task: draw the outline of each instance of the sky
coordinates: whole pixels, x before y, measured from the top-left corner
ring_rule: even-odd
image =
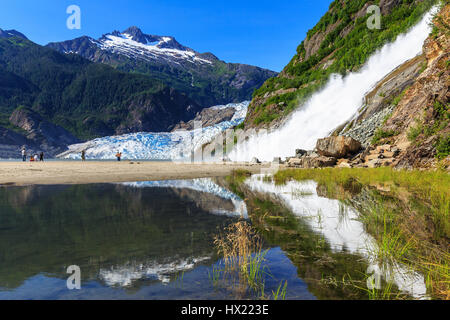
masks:
[[[296,48],[306,36],[306,32],[314,26],[328,9],[332,0],[230,0],[226,1],[212,0],[107,0],[0,0],[0,28],[5,30],[14,29],[23,33],[31,40],[42,45],[52,42],[62,41],[76,38],[85,35],[97,38],[115,30],[123,31],[130,26],[138,26],[144,33],[165,36],[173,36],[182,44],[202,53],[211,52],[222,60],[229,62],[250,64],[280,72],[296,53]],[[78,5],[81,10],[81,30],[71,30],[67,28],[66,22],[70,15],[65,12],[69,5]]]

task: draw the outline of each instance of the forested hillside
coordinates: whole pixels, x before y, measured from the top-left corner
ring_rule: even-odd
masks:
[[[437,1],[433,0],[380,0],[376,1],[358,0],[336,0],[331,3],[328,11],[321,19],[314,28],[309,31],[306,38],[298,47],[295,55],[279,76],[270,79],[260,88],[254,94],[245,123],[245,127],[269,126],[278,124],[291,112],[301,105],[312,93],[323,87],[332,74],[339,74],[344,75],[349,72],[358,70],[376,50],[386,43],[391,41],[414,25]],[[381,8],[381,29],[368,29],[367,24],[367,8],[374,3]]]

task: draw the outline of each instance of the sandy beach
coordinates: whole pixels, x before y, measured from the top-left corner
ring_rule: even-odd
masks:
[[[47,162],[0,162],[0,185],[21,185],[40,184],[44,185],[55,184],[80,184],[101,183],[124,182],[187,179],[210,177],[219,177],[229,175],[234,169],[245,169],[255,173],[259,172],[264,167],[260,165],[238,164],[233,163],[221,164],[183,164],[171,162],[150,162],[128,161],[115,162],[89,161],[85,162],[69,161],[49,161]]]

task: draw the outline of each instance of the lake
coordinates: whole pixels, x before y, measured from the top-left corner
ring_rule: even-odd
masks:
[[[371,288],[370,279],[378,286],[392,285],[391,289],[409,297],[426,298],[426,291],[423,276],[394,261],[381,265],[376,262],[376,242],[358,220],[358,212],[355,207],[323,195],[315,182],[292,182],[280,187],[256,174],[245,181],[237,191],[224,178],[108,184],[0,187],[0,299],[255,299],[260,298],[273,299],[286,283],[285,299],[368,299],[367,290]],[[217,251],[214,239],[238,221],[245,221],[253,226],[262,239],[264,252],[262,286],[257,290],[237,288],[236,281],[218,280],[218,270],[223,270],[224,261]],[[69,290],[66,282],[72,274],[67,272],[70,265],[79,267],[81,278],[81,289]]]

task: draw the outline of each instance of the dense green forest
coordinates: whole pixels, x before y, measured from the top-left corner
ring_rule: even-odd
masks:
[[[31,108],[46,119],[65,128],[81,139],[88,139],[99,136],[114,134],[118,127],[133,130],[135,118],[144,123],[143,129],[167,130],[172,125],[181,120],[190,120],[200,108],[199,106],[185,95],[168,87],[160,81],[143,75],[120,72],[109,66],[91,62],[77,55],[63,55],[49,48],[40,46],[26,39],[14,37],[0,39],[0,125],[11,127],[8,121],[10,114],[17,108],[23,106]],[[189,112],[187,106],[192,106]],[[148,117],[145,113],[153,115]],[[151,118],[145,122],[146,118]]]

